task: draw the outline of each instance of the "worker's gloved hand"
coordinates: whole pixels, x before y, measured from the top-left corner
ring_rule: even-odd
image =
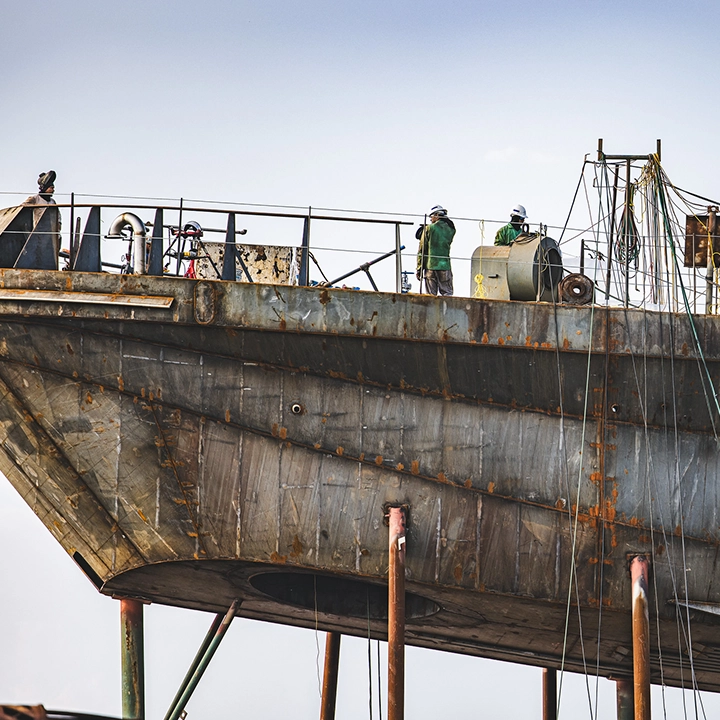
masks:
[[[416,277],[418,281],[421,281],[422,279],[422,270],[418,269],[416,273]]]

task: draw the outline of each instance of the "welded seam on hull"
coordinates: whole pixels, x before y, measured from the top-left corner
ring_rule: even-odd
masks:
[[[322,455],[328,455],[374,469],[378,469],[375,453],[361,453],[359,457],[354,457],[344,452],[338,453],[336,448],[325,448],[317,444],[310,444],[289,437],[285,428],[275,426],[270,430],[265,430],[233,421],[211,417],[213,422],[269,439],[274,439]],[[475,487],[466,487],[464,482],[456,482],[445,477],[431,476],[396,466],[382,465],[383,470],[407,477],[413,477],[442,485],[446,485],[484,496],[559,513],[568,512],[562,508],[535,501],[503,495],[497,492]],[[78,379],[54,369],[42,368],[23,362],[6,359],[2,361],[18,364],[36,371],[55,375],[75,384],[80,384],[103,388],[131,398],[153,408],[169,408],[198,418],[209,417],[202,412],[179,405],[149,400],[141,395],[109,385],[105,382],[101,384],[87,379]],[[614,525],[635,529],[645,529],[645,525],[615,519]],[[708,538],[690,536],[686,534],[686,538],[706,543]],[[584,519],[586,514],[581,513]]]
[[[450,399],[472,405],[476,405],[535,413],[550,416],[560,416],[557,410],[521,406],[469,397],[462,394],[416,387],[402,383],[398,385],[371,380],[364,377],[352,377],[332,371],[324,374],[313,372],[306,366],[296,367],[219,353],[156,341],[146,338],[108,333],[82,328],[81,332],[98,337],[107,338],[117,341],[124,339],[143,343],[150,346],[182,351],[193,355],[204,356],[235,362],[239,364],[247,362],[262,368],[294,373],[304,373],[315,377],[332,379],[400,392],[408,392],[416,395]],[[556,352],[556,348],[528,348],[524,346],[508,346],[511,351]],[[436,340],[414,340],[407,338],[399,338],[405,342],[422,342],[429,345],[444,345],[453,344],[446,341]],[[56,329],[56,325],[44,322],[36,322],[34,318],[24,318],[22,322]],[[617,419],[613,422],[619,426],[638,427],[638,423]],[[566,409],[563,417],[582,421],[583,415],[570,413]],[[706,431],[695,429],[687,429],[683,432],[699,435],[708,435]],[[333,339],[345,337],[357,340],[357,336],[349,335],[329,334]],[[591,351],[592,358],[604,357],[604,351]],[[659,430],[667,429],[662,425],[648,423],[649,428]],[[572,353],[578,354],[582,351],[563,350],[563,355]],[[501,346],[484,346],[467,344],[467,347],[490,347],[497,348]],[[615,352],[612,357],[625,357],[625,353]],[[5,358],[7,362],[26,363]],[[328,333],[314,333],[323,336]],[[386,338],[372,338],[381,341]],[[275,332],[270,330],[257,332]],[[453,343],[459,346],[463,343]],[[656,358],[660,360],[666,356]],[[393,341],[398,339],[388,338]]]
[[[202,554],[207,554],[205,546],[200,530],[200,526],[192,510],[191,503],[194,502],[187,491],[178,473],[176,461],[170,449],[167,438],[156,412],[157,408],[161,408],[166,406],[160,404],[146,403],[148,407],[151,411],[172,471],[183,498],[190,521],[196,534],[196,541],[200,546]]]

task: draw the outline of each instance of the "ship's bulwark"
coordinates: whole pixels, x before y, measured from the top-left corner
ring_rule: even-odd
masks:
[[[710,412],[688,318],[642,312],[233,283],[82,273],[3,270],[0,291],[0,467],[57,539],[105,592],[211,611],[223,611],[239,596],[242,616],[362,635],[384,636],[388,533],[383,521],[387,502],[409,506],[407,567],[408,643],[538,665],[559,667],[570,592],[566,668],[583,670],[583,651],[593,667],[597,653],[602,674],[629,675],[632,669],[628,554],[654,553],[651,604],[657,597],[665,682],[688,682],[688,652],[679,651],[675,601],[720,602],[718,569],[718,454],[712,429],[719,417]],[[720,691],[720,629],[714,615],[698,613],[693,625],[694,667],[701,687]],[[720,322],[696,318],[705,359],[716,384],[720,358]],[[47,291],[46,299],[23,299],[18,290]],[[85,293],[104,293],[106,298],[84,303]],[[577,526],[571,513],[579,494],[579,513]],[[687,582],[684,586],[681,509]]]

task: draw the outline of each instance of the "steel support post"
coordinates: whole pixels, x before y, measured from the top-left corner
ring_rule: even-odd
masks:
[[[400,229],[400,225],[396,223],[395,230],[396,274],[396,293],[402,293],[402,259],[401,250]]]
[[[633,647],[634,693],[634,707],[635,711],[634,720],[651,720],[650,703],[650,672],[649,663],[650,659],[649,646],[650,639],[649,622],[648,590],[649,562],[645,556],[637,556],[632,559],[630,567],[632,580],[632,625]]]
[[[122,683],[122,720],[145,720],[144,667],[143,616],[143,603],[137,600],[126,598],[120,598],[121,618],[121,661]]]
[[[405,510],[399,507],[390,507],[389,512],[389,572],[388,607],[388,720],[404,720],[404,652],[405,616]]]
[[[235,600],[219,624],[215,621],[182,684],[171,707],[166,714],[165,720],[178,720],[203,675],[236,614],[240,601]],[[211,632],[213,637],[208,642]]]
[[[708,232],[707,255],[706,286],[706,314],[713,314],[716,310],[716,306],[714,286],[714,278],[715,274],[714,269],[714,238],[716,233],[717,223],[717,206],[708,206]]]
[[[337,632],[327,632],[326,637],[325,658],[321,705],[320,720],[334,720],[336,707],[338,675],[340,648],[341,634]]]
[[[542,672],[543,711],[542,720],[557,720],[557,671],[553,669],[544,668]]]
[[[634,720],[634,684],[632,680],[626,679],[616,679],[616,686],[617,714],[617,720]]]

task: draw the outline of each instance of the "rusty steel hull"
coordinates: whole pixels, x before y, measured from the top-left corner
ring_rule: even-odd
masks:
[[[408,506],[406,639],[409,644],[551,667],[583,670],[586,664],[614,677],[632,675],[631,588],[627,558],[638,553],[651,555],[651,679],[658,680],[661,649],[665,683],[688,683],[688,648],[678,648],[678,602],[720,603],[718,489],[717,416],[703,386],[703,367],[687,317],[645,312],[236,283],[66,272],[2,270],[0,279],[0,468],[66,550],[103,592],[219,613],[239,598],[241,616],[359,635],[387,636],[388,503]],[[716,615],[693,611],[693,663],[700,688],[720,690],[720,629]],[[720,320],[699,316],[696,321],[704,363],[716,385],[720,375]]]

